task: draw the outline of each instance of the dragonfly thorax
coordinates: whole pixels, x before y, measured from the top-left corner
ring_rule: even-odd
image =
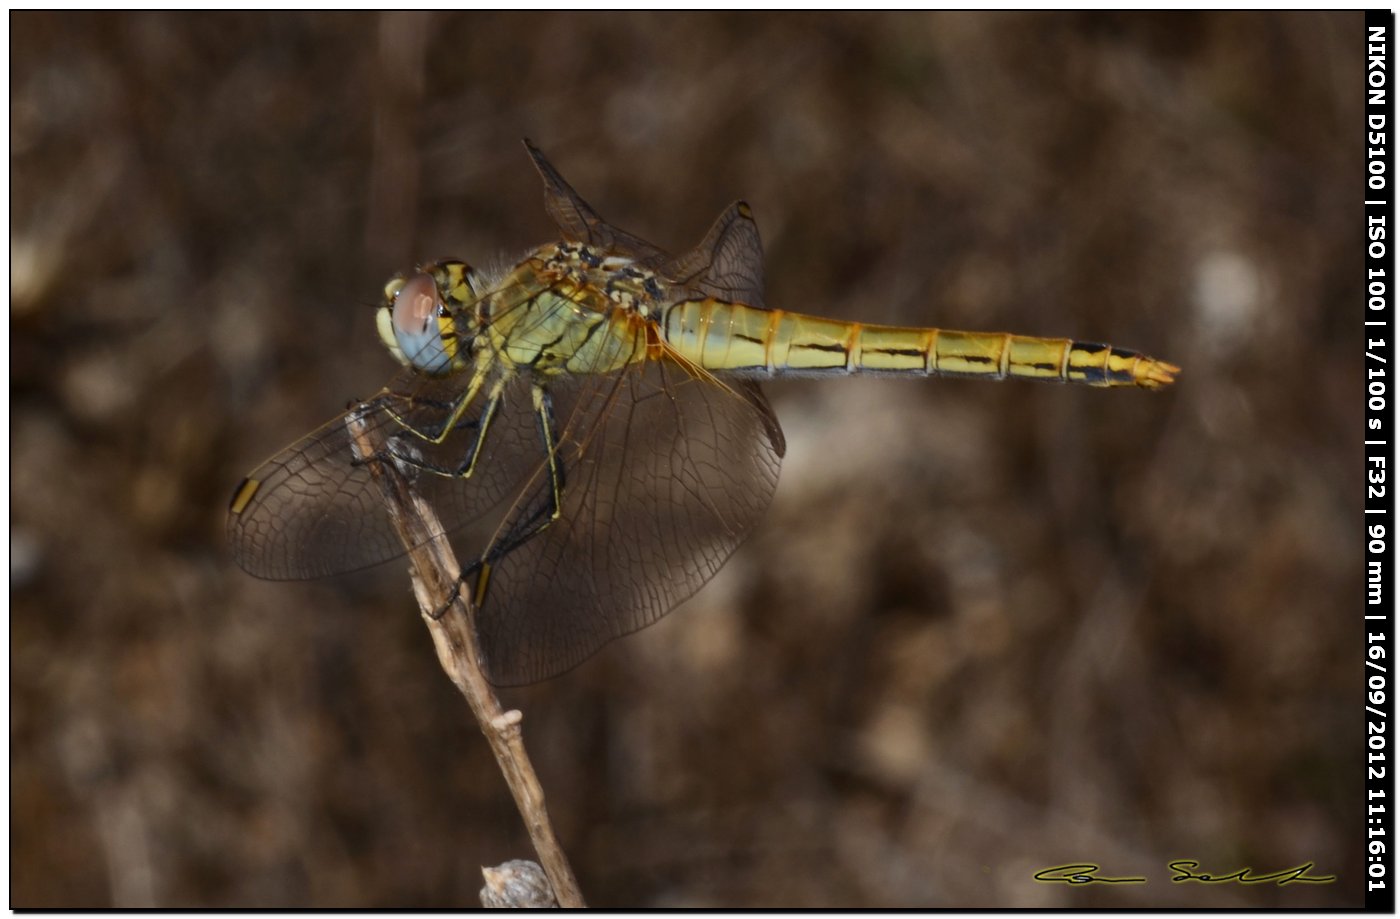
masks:
[[[631,257],[604,253],[587,245],[572,243],[561,243],[554,247],[553,253],[545,261],[545,270],[579,288],[602,292],[607,298],[606,304],[599,303],[598,307],[619,308],[647,319],[658,312],[664,293],[662,283],[652,271],[642,267]]]

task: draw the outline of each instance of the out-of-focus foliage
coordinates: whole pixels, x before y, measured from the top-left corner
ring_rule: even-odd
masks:
[[[533,138],[605,217],[670,249],[692,244],[731,198],[751,201],[766,239],[770,305],[851,318],[1111,340],[1182,364],[1182,382],[1165,394],[949,381],[809,380],[769,387],[790,443],[776,502],[760,531],[691,604],[559,680],[514,693],[562,837],[592,904],[725,906],[1356,905],[1361,893],[1360,248],[1362,24],[1359,14],[978,15],[15,15],[11,15],[12,906],[460,906],[474,904],[482,865],[531,854],[503,784],[417,619],[402,565],[318,584],[259,583],[231,567],[221,538],[225,500],[245,469],[388,378],[369,309],[385,276],[418,259],[508,260],[551,234],[519,137]],[[1188,856],[1223,871],[1314,863],[1333,885],[1174,886],[1166,862]],[[1035,870],[1078,860],[1150,882],[1075,890],[1032,882]]]

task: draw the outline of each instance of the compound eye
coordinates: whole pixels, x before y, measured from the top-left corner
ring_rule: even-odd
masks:
[[[442,312],[436,283],[430,275],[420,272],[407,278],[394,296],[393,323],[398,334],[404,336],[421,336]]]

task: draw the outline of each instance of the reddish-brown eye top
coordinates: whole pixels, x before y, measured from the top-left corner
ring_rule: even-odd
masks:
[[[393,319],[396,330],[407,335],[420,335],[427,327],[429,322],[437,317],[439,304],[436,283],[430,275],[420,272],[409,278],[396,296],[393,311]]]

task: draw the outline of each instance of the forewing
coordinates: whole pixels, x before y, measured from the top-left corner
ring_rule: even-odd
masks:
[[[524,143],[543,181],[546,211],[568,241],[583,243],[606,253],[630,257],[643,264],[654,264],[669,257],[654,245],[607,223],[563,178],[539,150],[527,138]]]
[[[357,570],[402,556],[407,552],[390,523],[378,485],[353,450],[343,416],[337,417],[256,468],[236,491],[226,526],[234,560],[251,574],[268,579],[306,579]],[[387,413],[389,408],[420,430],[440,429],[463,382],[459,379],[426,383],[417,374],[405,374],[367,405],[364,415],[371,441],[381,444],[423,497],[432,504],[448,534],[481,517],[524,487],[539,460],[538,431],[527,394],[509,390],[482,448],[482,454],[470,479],[436,474],[426,468],[455,469],[465,461],[474,442],[484,400],[478,399],[441,444],[433,445],[413,435]]]
[[[609,253],[630,256],[680,287],[705,295],[764,309],[764,275],[762,243],[750,206],[737,200],[719,216],[699,246],[680,256],[671,256],[649,243],[606,222],[564,179],[541,152],[528,139],[523,141],[543,181],[546,210],[567,241],[581,242]]]
[[[698,590],[714,574],[753,527],[769,503],[776,484],[783,447],[778,423],[757,387],[734,388],[668,357],[630,365],[617,373],[577,377],[551,388],[559,437],[558,455],[565,472],[561,515],[541,533],[494,562],[484,603],[476,613],[479,639],[491,680],[504,686],[534,682],[566,671],[596,652],[606,642],[649,625]],[[548,506],[547,477],[536,478],[502,531],[507,534],[529,525]]]
[[[738,200],[722,213],[700,244],[690,251],[658,266],[657,273],[676,284],[705,295],[764,309],[764,274],[762,244],[756,222],[748,205]]]

